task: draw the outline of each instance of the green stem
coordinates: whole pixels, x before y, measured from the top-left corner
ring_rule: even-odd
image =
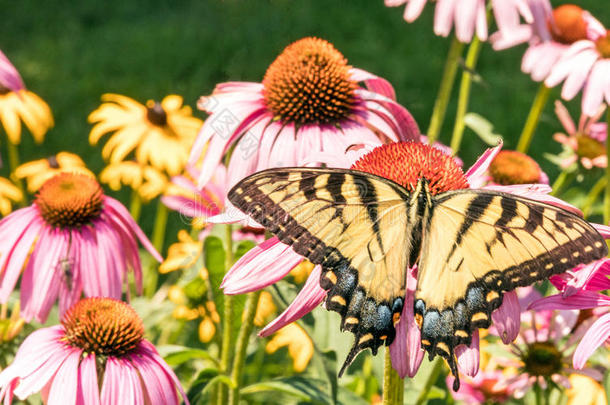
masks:
[[[550,195],[555,196],[559,195],[560,191],[561,191],[568,185],[572,182],[575,176],[574,172],[562,171],[555,181],[552,186],[552,191],[551,189]]]
[[[230,295],[224,295],[224,302],[221,354],[220,365],[221,372],[230,375],[230,366],[233,355],[234,348],[232,343],[233,337],[232,329],[234,314],[234,297]],[[225,272],[228,271],[233,264],[233,253],[232,226],[228,223],[225,227]],[[227,391],[227,387],[221,384],[218,388],[217,405],[226,405]]]
[[[593,206],[597,200],[601,192],[605,190],[607,181],[606,176],[599,179],[591,189],[592,190],[588,193],[584,204],[582,210],[584,218],[588,217]]]
[[[166,227],[167,223],[169,210],[165,205],[159,198],[157,209],[155,221],[153,229],[152,238],[152,242],[154,247],[161,253],[164,244]]]
[[[404,389],[404,382],[393,368],[392,365],[390,352],[390,348],[386,346],[385,353],[384,371],[383,382],[383,405],[403,405]]]
[[[543,395],[542,390],[538,383],[537,382],[534,384],[535,400],[536,405],[543,405]]]
[[[604,205],[603,216],[604,224],[607,225],[610,220],[610,140],[606,140],[606,151],[608,158],[608,163],[606,167],[606,173],[605,175],[608,180],[606,183]],[[607,115],[608,129],[610,132],[610,106],[607,110]]]
[[[141,198],[137,190],[132,190],[131,200],[130,205],[130,213],[136,222],[138,222],[141,214],[142,202]]]
[[[432,144],[437,140],[443,124],[448,104],[454,84],[459,63],[460,58],[464,48],[464,44],[454,37],[451,43],[447,57],[438,93],[435,102],[427,133],[429,143]]]
[[[472,74],[475,68],[481,48],[481,42],[477,36],[474,36],[467,53],[464,70],[461,79],[455,123],[452,137],[450,145],[454,154],[458,153],[461,143],[465,126],[464,119],[468,109],[472,79]]]
[[[416,405],[420,405],[426,402],[429,393],[433,385],[434,385],[443,369],[443,362],[442,358],[438,357],[437,358],[434,363],[433,367],[423,388],[421,392],[416,401]]]
[[[247,300],[244,309],[243,320],[237,339],[235,347],[235,354],[231,376],[234,386],[231,390],[229,397],[229,405],[238,405],[240,397],[240,388],[242,381],[243,370],[249,338],[252,332],[254,324],[254,320],[261,290],[248,294]]]
[[[527,118],[522,132],[518,141],[517,150],[523,153],[527,153],[533,138],[540,118],[550,94],[550,89],[543,83],[541,83]]]
[[[20,166],[20,159],[19,154],[18,145],[14,144],[7,140],[7,151],[10,171],[11,173],[11,179],[13,182],[20,190],[23,194],[24,198],[21,204],[25,205],[27,200],[25,190],[23,183],[21,179],[16,178],[15,173],[18,166]]]

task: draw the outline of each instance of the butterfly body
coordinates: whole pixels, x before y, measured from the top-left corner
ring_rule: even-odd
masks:
[[[369,173],[343,169],[287,168],[266,170],[247,177],[229,192],[230,201],[311,262],[322,266],[320,285],[327,291],[326,308],[340,313],[342,328],[355,334],[355,342],[341,370],[340,375],[360,351],[370,347],[374,355],[382,344],[390,345],[395,338],[395,326],[400,319],[405,301],[407,271],[417,264],[418,280],[414,306],[415,319],[420,328],[422,347],[432,357],[438,354],[447,360],[453,373],[457,377],[455,349],[460,344],[470,345],[474,329],[490,327],[492,311],[501,306],[503,293],[565,271],[580,263],[587,263],[605,256],[608,251],[604,240],[590,224],[568,211],[529,199],[495,191],[464,189],[432,194],[428,179],[420,178],[410,190],[390,180]]]

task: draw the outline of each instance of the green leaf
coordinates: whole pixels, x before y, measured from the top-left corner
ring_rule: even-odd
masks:
[[[480,115],[475,113],[467,113],[464,118],[464,122],[467,127],[477,134],[482,141],[491,146],[496,146],[502,139],[501,135],[493,132],[493,125],[486,119]]]
[[[232,381],[228,376],[221,374],[219,370],[215,368],[206,368],[199,373],[186,394],[191,404],[196,404],[204,397],[207,392],[217,384],[222,383],[234,389],[234,385]]]
[[[241,257],[255,246],[257,244],[250,240],[244,240],[240,242],[239,243],[235,250],[235,260],[239,260]]]
[[[167,363],[171,366],[176,366],[193,359],[201,359],[213,362],[218,367],[218,360],[212,356],[209,352],[205,350],[192,348],[176,345],[163,345],[156,348]]]
[[[284,394],[302,401],[308,402],[306,403],[327,405],[332,403],[328,395],[324,391],[325,381],[317,379],[311,379],[299,376],[295,376],[249,385],[241,390],[241,394],[245,396],[267,392],[272,392]],[[278,399],[278,403],[283,401]]]

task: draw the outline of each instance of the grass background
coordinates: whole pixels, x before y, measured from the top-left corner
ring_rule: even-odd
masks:
[[[87,115],[98,106],[102,93],[115,92],[130,96],[142,102],[174,93],[184,95],[186,103],[193,106],[200,95],[209,94],[217,83],[229,80],[260,81],[268,65],[287,44],[304,36],[313,35],[330,40],[348,59],[351,64],[386,78],[395,86],[399,101],[411,111],[423,130],[427,128],[449,42],[432,34],[433,6],[428,6],[422,17],[410,25],[402,19],[403,8],[386,8],[381,0],[319,0],[297,1],[291,0],[239,1],[235,0],[131,1],[120,0],[71,2],[58,0],[38,1],[4,1],[2,23],[0,27],[0,47],[19,69],[28,87],[43,97],[52,108],[56,123],[42,146],[35,145],[29,135],[24,136],[21,149],[22,161],[44,157],[63,150],[79,153],[94,171],[98,172],[103,166],[99,147],[89,146]],[[505,138],[506,147],[514,148],[538,85],[520,71],[520,60],[525,46],[496,53],[485,43],[477,69],[483,80],[473,85],[470,110],[486,117]],[[560,152],[560,146],[550,139],[554,132],[561,129],[549,101],[530,152],[553,179],[557,174],[556,168],[541,157],[544,152]],[[483,150],[485,146],[468,128],[460,155],[468,167]],[[577,3],[610,25],[610,12],[601,0],[582,0]],[[440,140],[449,143],[457,91],[454,92]],[[580,103],[577,99],[570,108],[578,115]],[[8,170],[5,166],[0,173],[6,176]],[[551,97],[557,97],[559,90],[554,90]],[[204,114],[196,110],[197,115],[204,119]],[[553,1],[554,6],[564,2]]]

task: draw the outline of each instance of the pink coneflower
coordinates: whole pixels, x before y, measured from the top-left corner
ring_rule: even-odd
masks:
[[[198,106],[210,114],[203,126],[191,151],[190,163],[194,166],[207,145],[198,184],[203,186],[209,181],[222,157],[230,148],[235,147],[228,166],[228,184],[232,185],[249,174],[271,167],[300,166],[318,153],[342,154],[353,145],[413,139],[420,135],[417,125],[408,111],[396,102],[392,86],[386,81],[365,71],[349,66],[341,53],[325,40],[308,37],[289,45],[268,68],[262,83],[230,82],[217,85],[212,95],[201,99]]]
[[[120,202],[103,194],[102,189],[95,179],[83,174],[61,173],[48,180],[41,186],[32,205],[14,212],[0,221],[0,302],[6,303],[20,278],[21,312],[24,319],[44,322],[54,302],[59,297],[60,314],[64,312],[81,297],[82,292],[87,296],[103,296],[121,299],[127,280],[127,271],[133,270],[138,293],[142,287],[142,273],[136,237],[157,260],[162,261],[161,257]]]
[[[462,42],[466,43],[471,41],[474,34],[482,40],[486,40],[488,35],[488,27],[486,15],[486,0],[437,0],[436,5],[434,23],[434,31],[436,35],[447,37],[455,24],[455,35]],[[491,0],[491,4],[496,23],[500,31],[509,31],[515,29],[519,24],[520,15],[528,22],[532,21],[533,17],[526,0]],[[428,0],[385,0],[386,6],[398,6],[406,4],[404,19],[408,22],[412,22],[419,17],[425,5]]]
[[[543,308],[535,303],[540,301],[541,294],[531,287],[526,295],[520,295],[521,304],[523,308],[529,307],[533,311],[526,311],[521,314],[523,325],[518,338],[512,346],[511,351],[515,357],[504,362],[505,366],[518,368],[519,372],[516,376],[506,379],[495,386],[499,388],[505,387],[512,389],[516,398],[522,398],[528,390],[536,384],[543,389],[554,383],[567,388],[571,387],[567,376],[576,372],[600,380],[601,374],[592,368],[578,371],[570,367],[571,356],[566,354],[575,342],[574,336],[579,333],[574,331],[578,326],[579,316],[578,311],[563,309],[557,311]]]
[[[573,355],[573,366],[577,369],[582,369],[588,359],[599,347],[607,342],[610,337],[610,298],[600,292],[610,289],[610,260],[605,258],[588,265],[580,267],[569,273],[551,278],[552,283],[559,289],[561,293],[540,299],[530,305],[531,309],[540,310],[560,309],[565,310],[580,310],[585,319],[578,331],[572,338],[573,342],[582,337]]]
[[[461,377],[461,384],[458,391],[449,390],[455,400],[461,401],[467,404],[472,405],[490,403],[502,403],[508,400],[512,395],[512,387],[508,386],[500,386],[500,383],[508,377],[498,369],[491,369],[489,370],[480,370],[474,377],[464,376]],[[452,387],[455,379],[453,376],[446,376],[446,383],[448,387]]]
[[[60,325],[37,330],[27,337],[19,349],[12,364],[0,373],[0,400],[9,405],[14,395],[23,400],[39,391],[46,405],[74,404],[79,405],[97,405],[132,404],[169,405],[180,404],[180,395],[185,403],[189,403],[177,377],[159,355],[152,343],[144,339],[144,327],[137,313],[126,303],[107,298],[87,298],[78,302],[64,314]]]
[[[610,32],[597,20],[588,13],[583,13],[587,26],[587,39],[580,40],[572,44],[552,70],[544,83],[550,88],[565,80],[561,95],[564,100],[571,100],[583,87],[582,107],[583,115],[594,116],[604,101],[610,104]]]
[[[499,31],[491,36],[494,49],[499,50],[505,49],[519,44],[528,41],[530,45],[524,54],[521,67],[523,72],[530,74],[533,80],[541,81],[547,78],[555,64],[560,60],[571,44],[587,38],[587,24],[584,16],[589,14],[578,6],[571,4],[565,4],[552,9],[549,0],[528,0],[534,17],[532,23],[521,25],[516,29],[508,31]]]
[[[553,138],[564,146],[571,153],[561,163],[561,167],[565,168],[579,161],[584,168],[589,169],[596,167],[605,168],[607,165],[606,144],[607,132],[607,123],[596,122],[602,117],[605,110],[605,105],[601,105],[596,113],[592,116],[581,115],[577,128],[568,111],[560,101],[556,101],[555,106],[556,115],[562,124],[567,134],[561,133],[554,134]]]
[[[500,150],[501,146],[488,150],[464,175],[461,169],[451,157],[437,149],[424,144],[408,142],[381,146],[359,159],[351,168],[368,171],[398,181],[401,185],[405,181],[415,184],[412,177],[425,172],[440,183],[437,192],[458,188],[467,188],[470,182],[481,183],[481,178],[486,178],[489,165]],[[304,259],[276,238],[271,238],[244,255],[226,275],[221,286],[226,294],[240,294],[260,289],[276,282],[288,274],[290,270]],[[402,316],[396,328],[396,337],[390,348],[392,355],[392,363],[402,376],[416,374],[423,357],[419,329],[414,320],[413,303],[417,277],[417,267],[407,271],[407,293]],[[325,300],[326,292],[320,285],[321,268],[317,265],[295,299],[283,313],[260,332],[263,337],[273,333],[285,325],[298,319],[312,310]],[[504,296],[503,305],[492,313],[492,320],[504,342],[511,342],[518,333],[520,308],[514,292],[507,292]],[[495,185],[488,188],[517,194],[560,206],[573,211],[578,209],[547,194],[552,189],[544,184],[503,186]],[[478,334],[474,333],[472,347],[460,346],[456,349],[461,370],[466,374],[475,375],[478,369]]]

